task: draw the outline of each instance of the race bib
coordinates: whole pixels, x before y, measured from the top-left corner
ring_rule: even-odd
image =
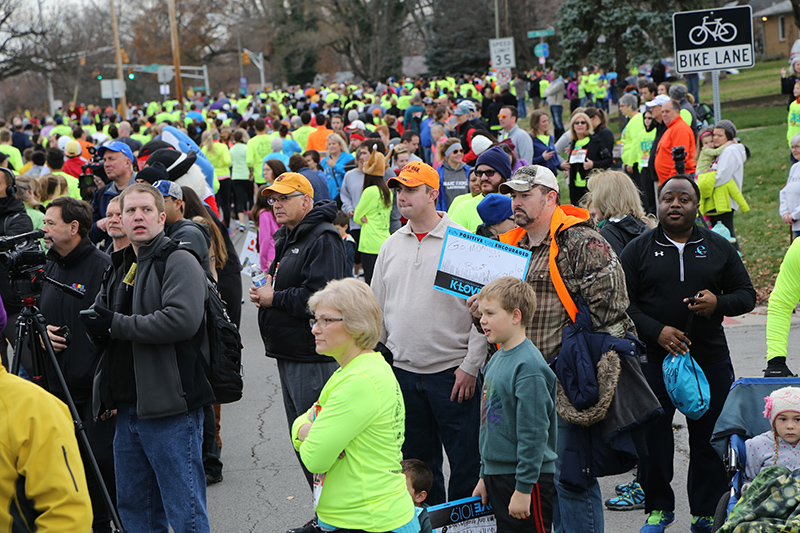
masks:
[[[569,164],[580,164],[586,162],[587,153],[587,149],[575,149],[570,153]]]
[[[326,473],[321,474],[314,474],[313,483],[313,504],[315,510],[317,508],[322,491],[326,475]]]

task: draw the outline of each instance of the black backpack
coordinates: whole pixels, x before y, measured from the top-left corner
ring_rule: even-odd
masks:
[[[200,356],[215,397],[217,404],[232,403],[241,399],[243,392],[242,365],[242,350],[241,337],[237,327],[230,319],[227,313],[225,303],[220,296],[217,283],[206,274],[207,294],[205,302],[205,315],[198,334],[204,327],[208,335],[209,355],[209,363],[205,357]],[[177,249],[189,251],[194,256],[192,250],[172,240],[153,260],[153,267],[159,280],[162,281],[167,257]],[[203,336],[197,334],[191,339],[199,354],[201,349],[195,342]]]

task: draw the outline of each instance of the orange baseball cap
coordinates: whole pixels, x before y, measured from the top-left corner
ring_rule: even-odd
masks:
[[[308,179],[301,174],[293,172],[286,172],[277,177],[274,182],[268,187],[262,190],[262,195],[266,196],[272,193],[284,195],[290,194],[296,191],[314,197],[314,190]]]
[[[411,161],[401,171],[399,176],[389,179],[387,183],[389,187],[396,187],[401,184],[406,186],[412,188],[422,185],[427,185],[435,189],[439,189],[440,183],[440,179],[438,173],[431,166],[419,161]]]

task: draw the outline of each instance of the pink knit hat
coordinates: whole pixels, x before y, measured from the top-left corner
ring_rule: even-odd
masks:
[[[784,412],[793,411],[800,412],[800,388],[796,387],[785,387],[774,391],[769,396],[765,398],[765,405],[764,416],[770,419],[771,426],[774,426],[775,417]]]

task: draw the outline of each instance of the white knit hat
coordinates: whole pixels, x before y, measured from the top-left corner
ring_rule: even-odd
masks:
[[[783,387],[772,392],[770,396],[765,397],[765,405],[764,416],[770,419],[771,426],[774,426],[775,417],[784,412],[793,411],[800,412],[800,388],[796,387]]]

